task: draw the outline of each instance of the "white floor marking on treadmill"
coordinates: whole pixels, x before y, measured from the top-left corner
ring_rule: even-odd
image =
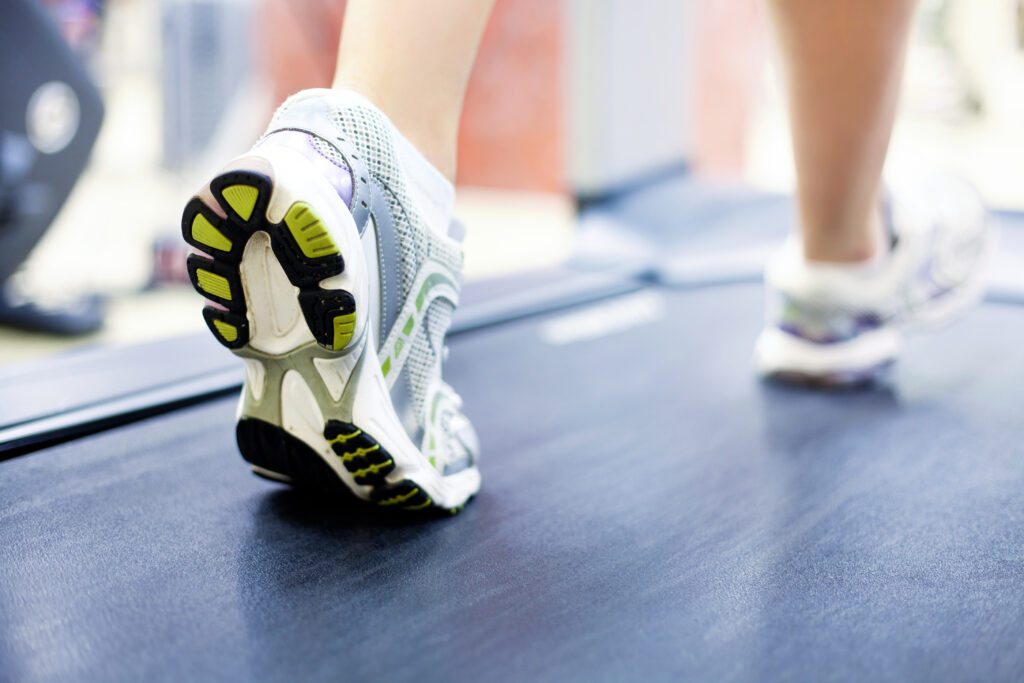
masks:
[[[664,298],[651,290],[627,295],[583,309],[548,321],[541,325],[539,332],[541,339],[547,343],[559,346],[603,337],[654,322],[662,317],[664,309]]]
[[[265,378],[265,368],[262,362],[258,360],[246,358],[244,359],[247,378],[247,385],[254,399],[259,402],[264,392]]]

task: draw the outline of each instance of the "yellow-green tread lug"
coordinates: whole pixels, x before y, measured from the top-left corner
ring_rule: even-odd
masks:
[[[291,206],[285,217],[285,223],[299,248],[307,258],[317,258],[339,254],[338,248],[333,242],[325,226],[309,205],[303,202],[297,202]]]
[[[388,452],[369,435],[353,424],[339,420],[329,420],[325,426],[323,436],[332,445],[335,452],[357,484],[372,486],[369,502],[383,508],[404,511],[421,511],[438,507],[434,499],[414,480],[406,479],[396,483],[388,482],[385,476],[395,469],[395,461]],[[461,509],[461,505],[450,511],[453,515]]]
[[[229,301],[232,299],[232,295],[229,281],[224,277],[200,268],[196,270],[196,277],[199,288],[205,292],[224,300]]]
[[[247,221],[250,219],[259,195],[259,190],[255,187],[247,185],[238,184],[229,186],[222,190],[222,194],[225,200],[231,207],[243,220]]]
[[[238,338],[238,332],[237,327],[228,323],[218,320],[214,320],[213,324],[217,331],[224,340],[228,342],[235,342]]]
[[[373,446],[364,448],[358,448],[354,451],[339,454],[340,460],[347,462],[367,455],[372,452],[379,450],[379,444],[374,444]]]
[[[355,330],[355,313],[344,314],[333,318],[333,331],[334,335],[332,348],[335,350],[341,350],[350,342]]]
[[[419,493],[419,488],[413,488],[406,493],[395,495],[395,496],[377,501],[377,504],[381,506],[386,506],[397,505],[404,502]]]
[[[351,472],[352,476],[357,479],[365,477],[368,475],[377,473],[384,469],[394,465],[393,460],[389,459],[381,463],[377,463],[369,465],[366,467]]]
[[[232,249],[233,243],[204,216],[198,212],[192,222],[192,236],[195,241],[220,251],[228,252]]]
[[[340,443],[344,443],[351,439],[356,437],[362,434],[362,430],[358,429],[349,434],[340,434],[333,438],[328,441],[329,444]]]

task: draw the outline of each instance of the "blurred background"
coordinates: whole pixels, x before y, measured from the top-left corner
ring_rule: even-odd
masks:
[[[783,194],[792,188],[793,176],[784,103],[760,0],[497,0],[470,84],[460,131],[457,213],[470,226],[465,246],[467,279],[485,278],[563,262],[575,252],[579,236],[578,209],[667,174],[684,174],[712,192],[724,187]],[[103,108],[102,126],[68,197],[29,256],[3,284],[8,309],[15,312],[0,322],[0,365],[86,345],[127,343],[203,330],[200,299],[186,282],[179,212],[190,195],[212,172],[253,143],[276,105],[293,91],[330,83],[345,2],[336,0],[26,0],[42,7],[95,87]],[[927,163],[951,168],[975,183],[994,207],[1024,210],[1024,4],[1024,0],[922,0],[912,40],[902,106],[890,157],[891,165]],[[98,317],[94,293],[103,296],[101,327],[75,336],[39,331],[33,317],[19,314],[29,302],[37,312],[74,310],[85,297]],[[14,169],[20,142],[4,128],[0,237],[19,229],[18,200],[25,192]],[[40,106],[54,129],[73,103],[53,92]],[[2,107],[25,106],[6,97]]]

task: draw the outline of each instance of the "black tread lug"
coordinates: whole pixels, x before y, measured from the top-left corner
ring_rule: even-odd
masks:
[[[276,225],[270,230],[272,247],[276,256],[292,284],[302,289],[316,287],[320,281],[344,273],[344,260],[340,254],[315,258],[306,258],[283,222]]]
[[[237,349],[249,342],[249,327],[247,318],[244,313],[225,311],[208,306],[203,308],[203,317],[215,338],[223,345],[230,349]],[[229,324],[235,327],[237,331],[237,338],[231,342],[222,337],[214,322],[216,320]]]
[[[395,510],[428,510],[434,507],[428,496],[418,489],[417,485],[409,481],[405,481],[393,486],[386,481],[386,476],[393,471],[395,467],[393,459],[389,453],[381,447],[377,441],[354,425],[343,421],[332,420],[327,423],[324,434],[329,441],[343,435],[354,435],[342,442],[332,443],[332,447],[339,457],[352,453],[357,449],[370,449],[377,445],[377,449],[358,457],[343,461],[344,466],[353,476],[357,472],[373,465],[387,465],[371,474],[355,477],[357,483],[372,485],[371,501],[385,508],[391,508]],[[416,490],[408,500],[404,500],[397,504],[390,505],[382,502],[409,493]]]
[[[351,293],[343,290],[325,290],[318,288],[302,290],[298,296],[298,300],[308,326],[319,344],[328,348],[332,348],[334,337],[334,318],[339,315],[355,313],[356,307],[355,300]]]
[[[348,500],[355,500],[355,496],[321,457],[301,440],[279,427],[255,418],[242,418],[236,428],[236,436],[240,452],[246,461],[263,469],[289,477],[295,487],[311,489],[334,495],[341,494]]]
[[[378,505],[407,511],[428,510],[434,506],[429,496],[414,482],[409,480],[405,480],[389,487],[382,487],[375,489],[371,495],[371,500]]]
[[[206,258],[197,254],[190,254],[187,259],[186,263],[189,278],[195,290],[204,297],[216,302],[237,313],[241,313],[246,310],[244,294],[238,269],[220,261]],[[229,300],[200,288],[197,272],[200,268],[226,279],[229,285],[231,296]]]
[[[249,234],[229,219],[223,219],[197,197],[193,197],[188,203],[182,214],[181,228],[182,236],[185,242],[203,252],[211,255],[220,260],[236,266],[240,263]],[[194,239],[192,235],[192,224],[196,214],[201,214],[226,237],[232,242],[232,248],[228,251],[221,251]]]
[[[330,441],[340,437],[349,436],[345,440],[331,443],[332,448],[342,461],[343,466],[352,474],[356,483],[378,487],[386,484],[385,478],[395,467],[392,457],[378,442],[351,423],[331,419],[325,428],[325,437]],[[346,458],[359,451],[363,451],[362,455]],[[376,469],[368,473],[361,473],[371,467]]]
[[[222,173],[213,179],[210,184],[211,192],[229,217],[229,221],[245,229],[243,234],[248,234],[260,228],[260,224],[265,223],[267,219],[265,215],[271,194],[272,184],[270,179],[265,175],[251,171],[240,170]],[[258,196],[250,217],[246,220],[236,213],[224,197],[223,190],[231,185],[248,185],[258,188]]]

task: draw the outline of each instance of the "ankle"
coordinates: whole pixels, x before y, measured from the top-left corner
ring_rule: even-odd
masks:
[[[384,121],[383,125],[390,129],[390,137],[396,160],[404,175],[408,191],[426,225],[437,234],[447,235],[454,203],[454,186],[450,178],[415,140],[409,138],[404,130],[392,119],[391,114],[369,95],[357,89],[347,87],[335,89],[334,103],[345,103],[351,106],[367,107],[378,113]]]
[[[861,265],[874,263],[882,259],[888,252],[888,239],[881,208],[871,212],[867,220],[867,225],[860,223],[854,228],[836,230],[802,227],[801,232],[803,236],[803,255],[806,262],[845,265]]]
[[[394,126],[416,149],[422,156],[450,182],[454,183],[456,168],[457,125],[451,122],[458,120],[457,111],[454,116],[431,116],[422,108],[410,112],[401,104],[401,100],[395,98],[355,76],[339,73],[332,84],[332,90],[353,92],[365,98],[388,117]]]

